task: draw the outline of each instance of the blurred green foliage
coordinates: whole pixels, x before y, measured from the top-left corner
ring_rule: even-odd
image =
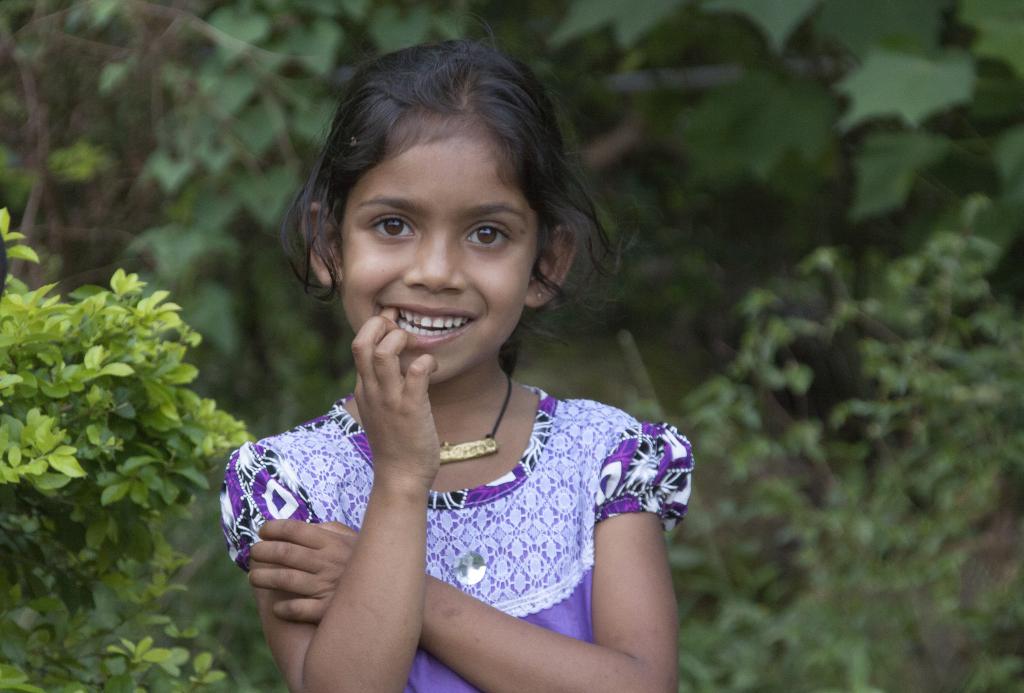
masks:
[[[561,394],[598,397],[645,415],[675,418],[694,440],[700,465],[692,516],[672,541],[682,620],[680,671],[684,690],[1020,690],[1024,616],[1011,597],[1020,592],[1021,266],[1024,252],[1024,12],[1007,0],[536,0],[506,4],[487,0],[192,0],[181,4],[134,0],[6,0],[0,13],[0,191],[43,263],[14,265],[34,285],[59,279],[63,291],[106,279],[113,266],[124,266],[179,297],[184,317],[208,338],[189,353],[204,375],[195,386],[250,422],[255,435],[273,433],[319,413],[348,386],[348,337],[336,306],[317,306],[291,277],[276,240],[281,213],[312,159],[341,85],[361,57],[431,39],[492,34],[504,48],[530,62],[553,91],[613,233],[630,246],[626,263],[597,314],[571,311],[552,317],[568,344],[530,343],[521,377]],[[167,527],[169,541],[194,548],[189,591],[164,603],[180,617],[196,622],[200,646],[214,650],[234,689],[279,687],[242,579],[222,555],[213,490],[203,495],[203,519]]]
[[[180,319],[178,305],[166,302],[166,290],[143,295],[144,283],[119,269],[110,280],[110,289],[82,285],[65,300],[53,294],[53,284],[31,290],[16,278],[8,281],[0,301],[0,455],[0,637],[0,688],[22,690],[134,690],[139,684],[159,690],[189,690],[224,677],[211,667],[213,656],[181,646],[196,634],[162,613],[161,602],[180,587],[171,577],[188,560],[166,542],[166,526],[185,517],[194,495],[209,488],[207,477],[212,463],[246,438],[242,425],[185,386],[196,378],[197,369],[182,361],[187,348],[200,340]],[[35,262],[35,254],[10,227],[7,209],[0,210],[0,234],[10,256]],[[155,647],[155,635],[169,644]]]

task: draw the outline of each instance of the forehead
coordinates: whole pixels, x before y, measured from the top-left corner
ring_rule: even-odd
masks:
[[[355,203],[376,196],[410,198],[436,209],[475,206],[484,203],[501,203],[520,208],[525,214],[530,206],[516,183],[508,180],[506,160],[492,138],[473,132],[457,132],[444,137],[432,137],[410,142],[366,172],[355,185],[348,198]]]

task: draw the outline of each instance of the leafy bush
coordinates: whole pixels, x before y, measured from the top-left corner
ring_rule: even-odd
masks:
[[[119,270],[111,277],[109,290],[94,286],[77,288],[66,300],[53,294],[53,284],[30,290],[19,280],[9,279],[0,305],[0,607],[0,688],[19,690],[134,690],[137,685],[162,690],[194,689],[222,678],[209,653],[191,653],[186,643],[195,633],[160,615],[177,588],[170,576],[189,559],[170,546],[163,535],[171,522],[187,517],[194,494],[208,487],[207,474],[215,460],[246,438],[243,425],[186,387],[197,376],[196,368],[182,361],[188,347],[197,345],[201,337],[184,324],[163,290],[146,295],[139,277]],[[0,220],[5,245],[22,237],[9,231],[10,217],[2,210]],[[33,260],[35,254],[25,246],[12,245],[10,256]]]
[[[1019,549],[1024,481],[1024,314],[993,296],[987,278],[1000,249],[965,232],[938,234],[918,252],[889,265],[865,299],[850,298],[841,256],[830,248],[817,251],[802,264],[802,277],[779,292],[756,291],[745,302],[747,329],[729,372],[706,383],[684,402],[695,441],[700,440],[704,470],[714,469],[729,487],[711,495],[721,500],[694,513],[692,522],[707,541],[706,548],[673,547],[683,595],[700,595],[684,605],[680,668],[687,689],[723,691],[757,691],[830,690],[1021,691],[1024,569]]]

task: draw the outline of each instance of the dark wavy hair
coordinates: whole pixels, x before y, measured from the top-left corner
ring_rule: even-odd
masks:
[[[564,288],[542,274],[540,260],[558,244],[570,244],[592,269],[602,273],[612,253],[611,246],[575,165],[571,163],[553,105],[535,74],[525,64],[484,43],[469,39],[414,46],[378,57],[359,66],[345,86],[325,142],[306,183],[295,197],[282,226],[282,239],[295,272],[308,291],[319,289],[320,298],[330,298],[338,289],[337,265],[342,217],[348,194],[360,177],[382,161],[418,144],[463,132],[482,133],[495,144],[503,165],[502,176],[520,189],[538,218],[538,254],[532,271],[534,279],[542,282],[560,304],[567,296]],[[519,329],[501,349],[500,366],[510,374],[515,367]],[[315,257],[330,274],[330,286],[323,287],[311,280]]]

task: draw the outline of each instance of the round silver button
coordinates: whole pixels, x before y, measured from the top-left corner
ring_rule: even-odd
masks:
[[[486,571],[486,564],[482,556],[478,553],[474,551],[468,551],[456,559],[453,566],[458,581],[466,585],[474,585],[482,580]]]

